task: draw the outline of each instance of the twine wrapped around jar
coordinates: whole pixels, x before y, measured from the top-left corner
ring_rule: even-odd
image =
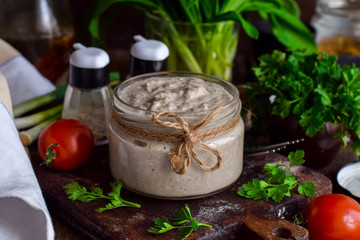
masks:
[[[191,129],[186,121],[178,115],[173,113],[154,113],[151,120],[155,123],[170,128],[174,128],[183,132],[181,134],[162,132],[135,127],[123,121],[114,112],[113,114],[115,119],[120,127],[130,134],[136,137],[157,140],[164,140],[168,141],[179,142],[179,146],[177,151],[168,153],[171,158],[171,167],[173,171],[179,174],[184,174],[192,159],[194,159],[200,168],[207,172],[211,172],[219,168],[222,160],[220,153],[217,149],[211,147],[203,142],[204,140],[218,136],[226,133],[233,129],[235,125],[239,122],[241,116],[238,116],[228,123],[216,128],[211,129],[206,131],[198,132],[198,129],[208,124],[222,108],[223,104],[220,104],[215,108],[213,112],[200,123]],[[214,154],[217,158],[217,163],[211,167],[206,165],[199,158],[193,146],[197,143],[203,148]],[[161,117],[167,117],[175,119],[178,122],[171,122],[158,120]]]

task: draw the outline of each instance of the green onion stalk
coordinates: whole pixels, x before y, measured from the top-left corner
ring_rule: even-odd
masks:
[[[35,109],[45,105],[48,104],[61,100],[64,98],[67,87],[67,83],[57,88],[52,92],[36,97],[18,104],[13,107],[14,114],[15,120],[22,115]]]
[[[68,84],[64,84],[53,91],[49,93],[33,98],[13,106],[14,118],[15,125],[19,132],[20,138],[22,142],[25,147],[29,145],[38,138],[41,132],[52,122],[61,118],[61,114],[63,106],[63,102]],[[110,72],[110,87],[114,88],[119,82],[120,77],[118,72]]]
[[[55,115],[61,113],[62,109],[62,104],[55,106],[40,112],[35,113],[27,116],[15,118],[14,120],[16,128],[19,130],[28,128],[38,124]]]
[[[210,23],[197,23],[193,24],[184,22],[170,22],[171,20],[164,21],[163,19],[147,13],[146,20],[147,37],[153,39],[158,39],[164,42],[168,47],[170,51],[168,62],[168,67],[170,70],[183,71],[189,71],[207,74],[220,77],[227,80],[232,79],[232,72],[233,62],[237,48],[238,38],[238,34],[240,30],[240,26],[237,22],[231,21],[225,21]],[[159,25],[162,29],[159,32]]]
[[[255,12],[262,18],[268,21],[273,31],[274,36],[289,50],[300,49],[306,49],[310,52],[316,52],[316,46],[313,36],[309,30],[300,20],[300,11],[295,0],[175,0],[171,1],[167,0],[98,0],[93,7],[92,17],[89,24],[89,30],[95,42],[101,42],[104,36],[105,23],[109,24],[114,16],[114,10],[118,14],[122,12],[117,9],[129,6],[142,10],[146,16],[146,37],[161,40],[169,47],[170,53],[168,65],[169,69],[174,71],[184,70],[214,75],[230,81],[233,63],[238,45],[238,35],[241,28],[252,38],[257,39],[259,35],[257,28],[250,22],[248,17],[250,13]],[[110,8],[114,3],[119,8]]]
[[[36,125],[26,130],[23,130],[19,132],[19,134],[22,144],[26,147],[29,145],[38,138],[43,130],[44,129],[51,123],[61,118],[61,112],[59,112]]]

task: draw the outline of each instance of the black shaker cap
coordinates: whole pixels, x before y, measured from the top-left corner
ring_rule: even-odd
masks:
[[[90,47],[86,47],[79,43],[74,44],[75,51],[72,52],[70,58],[70,78],[69,82],[73,87],[88,89],[93,88],[97,88],[102,87],[108,85],[110,81],[109,76],[110,72],[109,67],[110,59],[107,53],[103,50],[98,48]]]

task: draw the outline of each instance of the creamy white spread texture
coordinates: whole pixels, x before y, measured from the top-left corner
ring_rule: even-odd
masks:
[[[202,79],[195,77],[170,77],[158,78],[154,77],[143,81],[136,82],[125,89],[125,90],[120,97],[123,101],[137,108],[159,112],[172,112],[176,113],[189,112],[198,112],[213,109],[221,103],[227,104],[233,98],[225,89],[218,84],[205,81]]]

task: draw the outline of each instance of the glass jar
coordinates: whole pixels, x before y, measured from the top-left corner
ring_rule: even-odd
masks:
[[[312,20],[312,24],[315,29],[316,34],[315,35],[319,53],[325,53],[333,55],[360,55],[360,0],[318,0],[316,6],[316,13]]]
[[[168,69],[171,71],[189,71],[207,74],[219,77],[228,81],[232,81],[232,72],[233,62],[236,54],[238,43],[238,37],[240,29],[240,24],[233,20],[208,23],[173,22],[148,13],[146,15],[146,37],[152,39],[156,39],[165,43],[168,47],[170,51],[168,62]]]
[[[0,11],[0,38],[4,39],[20,52],[28,60],[38,69],[40,73],[53,82],[57,81],[68,70],[68,52],[75,40],[75,33],[73,20],[71,14],[71,10],[68,1],[62,0],[2,0]]]
[[[152,197],[166,199],[189,199],[198,198],[214,194],[223,190],[236,181],[242,172],[243,160],[244,124],[240,116],[241,104],[238,91],[234,85],[221,79],[208,75],[186,72],[162,72],[141,75],[128,79],[117,86],[114,93],[113,106],[113,114],[109,126],[109,140],[110,168],[113,177],[122,181],[127,188],[140,194]],[[220,110],[209,123],[201,127],[198,132],[210,131],[222,126],[235,123],[229,131],[214,137],[209,138],[203,141],[208,146],[218,151],[221,158],[220,166],[212,171],[205,171],[193,158],[183,174],[176,173],[172,168],[169,152],[176,152],[181,142],[176,141],[162,140],[133,135],[120,124],[119,119],[129,127],[175,135],[181,132],[177,129],[161,126],[152,121],[153,116],[156,112],[141,109],[130,105],[120,98],[126,88],[138,81],[147,79],[151,77],[195,77],[218,84],[226,90],[232,97],[231,101],[222,106]],[[215,109],[204,111],[175,113],[189,124],[190,130],[210,115]],[[218,159],[215,154],[201,147],[199,143],[195,143],[194,150],[204,165],[211,167],[216,165]],[[174,122],[170,117],[164,119]]]

